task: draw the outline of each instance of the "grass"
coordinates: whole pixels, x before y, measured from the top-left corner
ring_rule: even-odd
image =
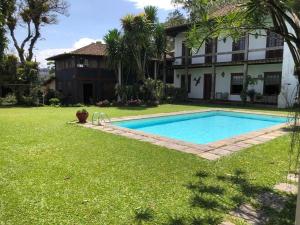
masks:
[[[252,148],[214,162],[210,162],[194,156],[145,143],[68,124],[67,122],[75,119],[74,114],[78,108],[57,108],[44,107],[40,108],[0,108],[0,224],[167,224],[171,225],[180,224],[219,224],[228,212],[244,202],[255,202],[256,195],[265,191],[271,191],[274,185],[285,180],[288,168],[288,154],[289,140],[287,136]],[[112,117],[198,109],[206,109],[213,106],[171,105],[165,105],[155,108],[101,108],[89,107],[88,112],[103,111]],[[271,218],[270,224],[294,224],[295,198],[291,198],[282,214],[267,210]],[[267,111],[262,109],[255,109],[259,111]],[[282,112],[270,110],[275,113]]]

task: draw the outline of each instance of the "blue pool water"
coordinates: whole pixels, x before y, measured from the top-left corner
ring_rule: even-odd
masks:
[[[236,136],[274,126],[286,122],[287,118],[252,114],[218,111],[209,111],[211,112],[206,112],[173,116],[159,117],[147,119],[134,120],[118,122],[115,122],[114,125],[135,130],[142,131],[146,133],[153,134],[198,144],[205,144],[230,138]]]

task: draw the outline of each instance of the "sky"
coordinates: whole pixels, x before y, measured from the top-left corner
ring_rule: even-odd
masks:
[[[69,16],[60,16],[58,24],[46,26],[42,28],[42,36],[35,49],[36,60],[41,63],[41,67],[46,67],[46,58],[58,54],[71,51],[97,41],[101,41],[108,30],[115,28],[120,28],[120,19],[125,15],[129,13],[136,14],[141,12],[145,6],[150,5],[158,7],[160,21],[164,21],[168,14],[170,12],[176,8],[171,2],[171,0],[67,0],[70,4],[69,12]],[[25,32],[20,28],[16,35],[20,38],[24,36]],[[11,43],[10,52],[15,52]]]

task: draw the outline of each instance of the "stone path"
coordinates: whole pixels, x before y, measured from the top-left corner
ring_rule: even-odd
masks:
[[[293,184],[283,183],[279,183],[281,184],[277,184],[274,188],[276,190],[290,194],[297,194],[298,190],[297,186]]]
[[[268,218],[263,210],[265,207],[271,208],[277,211],[277,212],[281,212],[284,208],[285,204],[287,200],[286,198],[275,193],[266,192],[258,196],[258,203],[263,207],[260,209],[256,209],[250,205],[248,204],[244,204],[242,205],[234,211],[229,214],[232,216],[243,220],[249,224],[254,225],[263,225],[267,223],[269,218]],[[297,194],[298,190],[296,185],[292,184],[291,184],[282,183],[275,186],[274,189],[289,194]],[[222,224],[219,225],[226,225],[226,223]]]
[[[286,127],[286,124],[282,124],[261,130],[249,133],[232,138],[212,143],[205,145],[198,144],[194,144],[169,138],[161,137],[162,136],[148,134],[140,131],[128,129],[116,126],[112,124],[104,124],[104,126],[93,125],[92,123],[87,123],[82,126],[86,127],[117,135],[123,136],[129,138],[151,143],[160,146],[179,151],[194,154],[208,160],[217,160],[224,156],[226,156],[250,147],[255,145],[262,144],[286,134],[288,133],[282,128]],[[163,113],[151,115],[135,116],[116,118],[112,120],[113,122],[130,120],[137,119],[141,119],[159,117],[163,116],[178,115],[184,114],[202,112],[217,111],[219,110],[198,110],[196,111],[187,111],[171,113]],[[233,112],[243,112],[245,111],[228,110],[227,111]]]

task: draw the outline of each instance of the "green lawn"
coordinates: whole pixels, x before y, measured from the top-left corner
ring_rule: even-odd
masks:
[[[41,108],[0,108],[0,224],[117,224],[214,224],[218,224],[227,213],[243,202],[255,202],[255,197],[261,192],[269,190],[276,184],[285,180],[288,168],[288,137],[283,137],[263,145],[257,146],[214,162],[210,162],[194,156],[145,143],[68,124],[66,123],[75,119],[74,114],[78,108],[57,108],[43,107]],[[208,108],[209,107],[175,105],[165,105],[155,108],[88,108],[88,112],[104,111],[112,117]],[[274,225],[293,224],[295,198],[291,198],[283,212],[279,214],[268,210],[272,218],[270,224]]]

